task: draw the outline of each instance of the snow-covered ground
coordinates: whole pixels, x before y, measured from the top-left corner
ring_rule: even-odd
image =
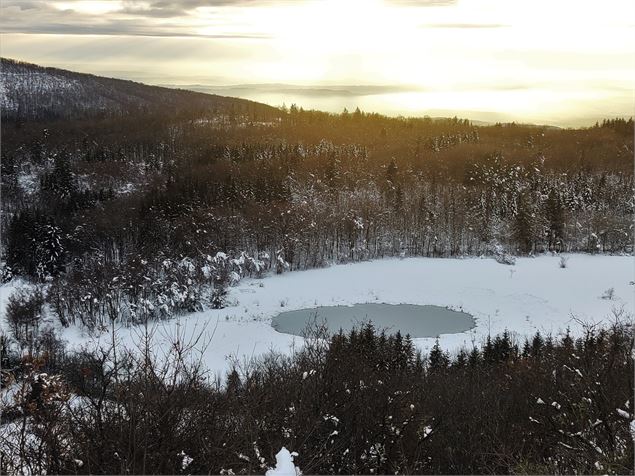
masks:
[[[570,327],[574,334],[581,332],[581,322],[609,321],[614,310],[622,310],[635,315],[635,262],[632,256],[597,256],[573,254],[568,256],[567,268],[559,268],[560,257],[519,258],[514,266],[501,265],[492,259],[439,259],[425,258],[387,259],[270,276],[263,279],[247,279],[231,290],[229,299],[237,304],[226,309],[201,312],[156,324],[155,338],[159,342],[179,332],[187,337],[203,332],[209,343],[202,351],[205,363],[212,371],[221,372],[228,368],[232,357],[241,360],[272,350],[288,352],[302,344],[302,338],[279,333],[270,326],[271,318],[281,312],[312,307],[374,302],[395,304],[402,303],[440,305],[462,310],[476,317],[476,327],[467,333],[440,336],[440,344],[450,351],[479,342],[506,329],[522,336],[537,332],[557,334]],[[78,326],[62,330],[62,335],[72,346],[105,344],[111,341],[111,336],[106,333],[96,337],[87,336]],[[144,330],[137,328],[119,328],[116,335],[124,345],[135,346]],[[434,339],[415,339],[416,344],[423,350],[434,344]],[[0,307],[6,297],[9,286],[0,287]],[[614,291],[612,299],[602,298],[611,287]]]

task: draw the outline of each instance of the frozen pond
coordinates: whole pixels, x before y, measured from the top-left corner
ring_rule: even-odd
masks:
[[[350,306],[330,306],[284,312],[274,317],[271,324],[277,332],[303,336],[309,328],[314,328],[315,324],[324,325],[330,333],[336,333],[341,329],[346,332],[370,321],[378,330],[385,330],[389,335],[400,331],[402,335],[409,334],[412,338],[436,337],[442,334],[450,334],[461,333],[469,330],[475,326],[475,319],[469,314],[439,306],[429,305],[397,304],[395,305],[387,304],[369,303]]]
[[[297,350],[302,340],[289,332],[301,334],[310,317],[317,313],[323,320],[326,310],[362,303],[376,303],[344,308],[356,322],[372,318],[377,327],[411,332],[418,350],[428,352],[435,342],[436,332],[441,334],[439,341],[443,349],[453,352],[484,342],[490,334],[494,336],[507,330],[522,338],[532,338],[536,332],[556,338],[569,327],[575,337],[584,335],[584,325],[610,325],[615,312],[625,311],[624,317],[635,315],[635,296],[633,282],[633,256],[566,254],[569,259],[566,269],[560,267],[560,254],[518,258],[515,266],[504,266],[491,259],[471,258],[453,259],[425,258],[387,259],[272,275],[262,279],[245,279],[230,289],[229,300],[236,305],[221,309],[212,309],[154,323],[151,328],[158,349],[172,345],[174,335],[181,335],[193,342],[203,335],[199,342],[205,365],[212,371],[222,375],[232,367],[234,359],[244,360],[262,355],[272,350],[288,354]],[[77,326],[62,327],[55,317],[55,326],[61,337],[77,350],[84,347],[110,349],[113,337],[110,331],[91,335]],[[419,309],[436,309],[448,315],[447,323],[435,317],[414,329],[406,327],[407,322],[395,317],[401,303],[408,303]],[[116,337],[128,350],[137,351],[144,326],[116,327]],[[10,333],[4,311],[9,297],[23,282],[15,280],[0,286],[0,330]],[[289,317],[297,316],[295,330],[285,322],[287,313],[294,310]],[[475,318],[446,310],[445,306],[464,310]],[[378,319],[368,308],[387,310]],[[613,299],[603,297],[610,288],[614,288]],[[272,319],[283,325],[277,329],[272,326]],[[420,313],[418,320],[426,320],[427,313]],[[431,327],[442,322],[444,327],[435,330]],[[461,327],[452,319],[461,316]]]

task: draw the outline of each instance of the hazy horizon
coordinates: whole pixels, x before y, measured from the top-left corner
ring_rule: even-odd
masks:
[[[607,117],[629,117],[633,115],[635,74],[635,4],[624,0],[571,2],[485,0],[476,2],[445,0],[348,0],[333,1],[233,0],[4,0],[2,6],[0,54],[6,57],[82,72],[247,98],[276,106],[284,104],[334,112],[354,108],[391,115],[418,116],[457,116],[488,122],[525,122],[564,126],[586,126]]]

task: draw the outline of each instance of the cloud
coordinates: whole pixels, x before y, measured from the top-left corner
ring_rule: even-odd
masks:
[[[65,10],[56,9],[56,3],[37,0],[22,2],[14,0],[5,0],[0,11],[0,30],[5,33],[55,34],[72,35],[104,35],[166,37],[187,37],[241,39],[269,39],[271,35],[255,31],[235,31],[228,25],[226,29],[219,29],[218,33],[207,31],[199,34],[195,24],[189,24],[170,22],[170,18],[176,18],[186,15],[187,9],[203,5],[227,3],[227,1],[197,0],[168,1],[162,0],[151,2],[149,8],[142,8],[142,4],[136,0],[124,0],[122,9],[96,15],[72,9],[72,2],[65,2]],[[158,21],[159,17],[167,21]],[[71,3],[70,7],[66,3]]]
[[[28,10],[33,10],[38,9],[41,5],[41,3],[36,1],[25,1],[17,3],[8,1],[10,2],[5,2],[5,6],[14,6],[21,10],[25,11]]]
[[[213,7],[220,9],[227,7],[253,7],[295,5],[299,3],[311,3],[316,0],[109,0],[101,0],[99,3],[113,6],[105,12],[94,12],[86,9],[86,3],[79,0],[3,0],[0,6],[0,30],[7,33],[54,34],[75,35],[110,35],[164,37],[187,37],[253,39],[268,39],[272,37],[273,32],[258,31],[258,26],[252,31],[245,31],[243,26],[218,23],[218,29],[210,29],[209,23],[203,23],[195,10],[206,7]],[[388,5],[397,6],[425,7],[454,5],[457,0],[385,0]],[[217,12],[213,10],[210,14],[215,16]]]
[[[255,7],[289,5],[297,5],[303,3],[311,3],[311,0],[148,0],[124,0],[124,8],[119,12],[139,16],[144,16],[150,18],[167,18],[187,16],[192,14],[197,8],[214,7],[214,8],[231,7]]]
[[[252,34],[236,33],[202,34],[193,33],[180,27],[175,26],[166,28],[159,28],[152,26],[145,27],[131,22],[123,22],[119,21],[100,25],[88,25],[61,23],[34,24],[29,26],[21,25],[3,25],[2,29],[4,33],[58,34],[71,35],[105,35],[159,37],[176,38],[183,37],[229,39],[269,39],[269,35],[256,33]]]
[[[282,2],[278,2],[263,0],[153,0],[149,1],[129,0],[124,1],[124,8],[119,12],[135,15],[159,18],[167,18],[185,16],[194,10],[201,7],[254,6],[268,5]]]

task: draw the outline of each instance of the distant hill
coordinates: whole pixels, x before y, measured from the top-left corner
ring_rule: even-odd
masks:
[[[119,116],[136,113],[147,113],[152,112],[169,114],[208,115],[224,114],[249,115],[254,121],[278,116],[279,112],[276,108],[252,101],[198,92],[147,85],[127,80],[116,79],[46,67],[5,58],[0,58],[0,102],[2,118],[6,120],[33,120],[72,119],[99,116]]]

